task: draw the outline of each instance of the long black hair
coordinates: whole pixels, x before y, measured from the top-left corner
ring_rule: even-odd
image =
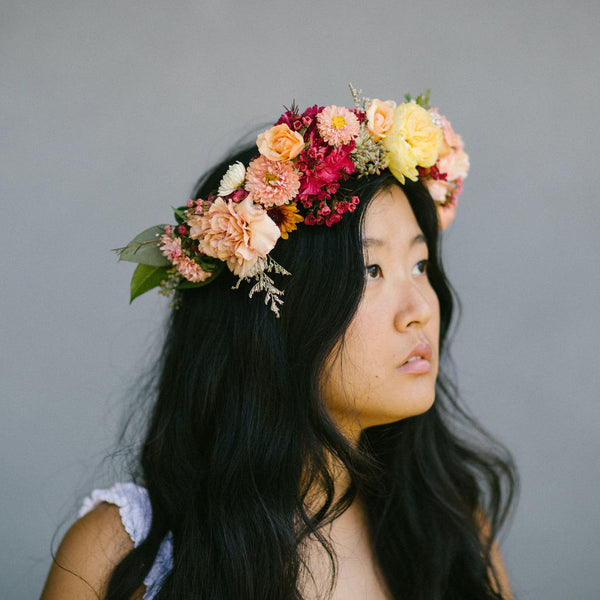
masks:
[[[324,407],[320,391],[324,365],[341,341],[363,295],[364,271],[361,229],[366,208],[376,193],[398,183],[387,171],[380,175],[345,181],[346,191],[361,198],[356,210],[331,227],[301,226],[275,248],[271,255],[293,275],[276,279],[285,294],[279,320],[257,296],[249,300],[246,288],[232,289],[237,280],[226,270],[207,287],[181,291],[168,323],[165,343],[156,370],[155,401],[139,459],[141,483],[147,488],[153,510],[149,536],[114,569],[108,591],[109,600],[128,598],[140,587],[153,562],[162,538],[173,532],[173,569],[161,586],[158,599],[282,600],[303,598],[298,581],[307,567],[301,546],[309,539],[317,539],[326,549],[332,565],[331,592],[335,584],[335,553],[321,527],[343,512],[358,494],[365,509],[374,558],[394,599],[501,599],[489,553],[513,499],[516,475],[510,457],[458,406],[454,389],[443,373],[445,350],[456,304],[440,263],[435,205],[422,183],[407,182],[402,187],[428,243],[430,260],[428,275],[439,300],[441,316],[440,345],[441,366],[433,408],[422,415],[364,430],[357,445],[349,442],[335,426]],[[200,181],[194,196],[205,198],[216,189],[228,165],[237,159],[247,165],[256,151],[255,147],[228,158]],[[334,499],[334,481],[331,471],[331,456],[346,467],[352,483],[340,499]],[[308,511],[307,494],[316,487],[321,490],[322,504]]]

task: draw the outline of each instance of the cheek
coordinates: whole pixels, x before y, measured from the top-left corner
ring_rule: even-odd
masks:
[[[432,297],[431,301],[432,305],[432,316],[427,326],[428,335],[430,342],[434,347],[436,356],[439,356],[439,342],[440,332],[441,316],[440,312],[439,301],[435,292],[432,292]]]
[[[339,410],[348,409],[348,405],[353,403],[355,398],[363,395],[368,384],[368,375],[373,376],[377,362],[376,352],[378,343],[374,342],[380,338],[380,332],[375,330],[376,324],[373,319],[361,318],[359,307],[359,311],[348,328],[343,338],[327,361],[325,369],[325,377],[322,387],[322,391],[324,399],[330,409]]]

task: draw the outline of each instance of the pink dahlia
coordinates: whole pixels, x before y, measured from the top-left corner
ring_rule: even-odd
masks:
[[[337,146],[347,144],[358,136],[360,128],[360,124],[359,120],[355,114],[345,107],[340,107],[332,105],[323,109],[317,116],[317,127],[320,135],[330,146]]]
[[[266,208],[287,204],[297,195],[300,185],[299,174],[290,162],[276,162],[261,156],[250,163],[246,172],[246,179],[245,188],[252,196],[255,202],[262,204]]]
[[[176,268],[181,275],[187,280],[195,283],[204,281],[211,276],[211,273],[204,271],[197,263],[187,256],[182,256],[174,263]]]
[[[160,249],[162,253],[170,262],[175,263],[182,255],[181,242],[181,238],[173,238],[165,233],[161,236],[159,244]]]

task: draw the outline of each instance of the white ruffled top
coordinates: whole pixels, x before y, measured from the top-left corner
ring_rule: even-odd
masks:
[[[118,483],[109,489],[95,489],[90,496],[85,499],[79,513],[80,518],[103,502],[115,505],[119,508],[121,520],[126,531],[136,547],[140,544],[147,535],[150,529],[152,512],[147,490],[141,486],[130,483]],[[150,600],[156,596],[163,581],[172,568],[173,545],[170,532],[162,542],[153,565],[144,581],[146,590],[143,596],[144,600]]]

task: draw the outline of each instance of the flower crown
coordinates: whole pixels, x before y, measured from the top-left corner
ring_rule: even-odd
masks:
[[[270,273],[290,274],[269,255],[279,238],[286,239],[300,224],[332,226],[357,207],[360,198],[346,194],[342,183],[352,175],[359,177],[379,174],[387,168],[399,182],[422,180],[436,203],[441,230],[454,218],[457,199],[469,168],[469,161],[461,137],[454,132],[448,120],[429,105],[429,91],[413,100],[408,94],[404,103],[361,98],[360,92],[350,86],[355,108],[313,106],[302,112],[293,104],[272,127],[257,137],[258,155],[247,165],[237,162],[229,166],[217,189],[205,199],[189,200],[186,206],[174,209],[176,225],[159,225],[144,231],[125,247],[117,250],[120,259],[138,263],[131,282],[131,300],[157,286],[163,294],[211,283],[226,266],[238,279],[237,288],[243,280],[255,282],[248,295],[262,291],[271,310],[278,316],[283,292],[276,287]]]

